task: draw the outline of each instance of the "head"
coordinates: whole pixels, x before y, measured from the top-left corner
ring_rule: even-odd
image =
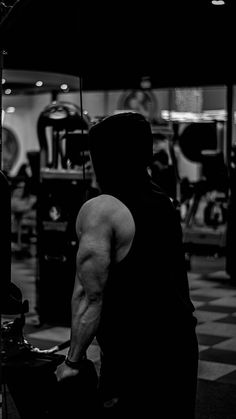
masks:
[[[132,112],[126,112],[110,116],[97,123],[90,128],[89,135],[89,144],[91,156],[97,180],[102,190],[114,188],[124,188],[132,183],[146,178],[147,168],[152,161],[153,147],[153,138],[149,122],[141,114]]]

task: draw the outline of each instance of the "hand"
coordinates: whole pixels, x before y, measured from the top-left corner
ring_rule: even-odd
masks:
[[[63,363],[58,366],[55,372],[57,379],[58,382],[60,382],[70,378],[72,378],[78,375],[79,374],[79,370],[77,369],[71,368],[63,362]]]

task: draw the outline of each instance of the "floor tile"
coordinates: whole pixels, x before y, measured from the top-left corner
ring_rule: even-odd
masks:
[[[201,294],[198,292],[197,294],[191,293],[191,297],[192,301],[198,301],[210,303],[213,300],[215,300],[215,297],[213,296]]]
[[[202,333],[197,332],[198,343],[201,345],[205,345],[210,347],[211,346],[215,345],[223,341],[225,341],[226,338],[221,336],[216,336],[209,334],[210,335],[204,334],[200,334]]]
[[[236,337],[228,339],[227,339],[217,343],[213,345],[213,348],[221,349],[225,350],[234,351],[235,353],[235,358],[236,356]]]
[[[216,380],[234,371],[236,372],[236,365],[233,365],[220,363],[205,361],[200,360],[199,363],[198,374],[198,378],[201,379],[209,380],[211,381]]]
[[[233,314],[227,314],[226,317],[219,318],[217,321],[220,323],[222,322],[225,323],[229,323],[236,324],[236,318],[235,313],[231,313]]]
[[[59,342],[57,341],[63,342],[69,339],[70,335],[70,329],[66,327],[52,327],[52,328],[36,332],[30,334],[27,336],[31,337],[44,340],[49,340]]]
[[[202,277],[198,274],[192,278],[192,277],[188,275],[190,288],[201,288],[205,287],[208,288],[209,286],[213,287],[217,287],[218,285],[217,283],[212,281],[213,282],[206,280],[200,278]]]
[[[230,384],[236,385],[236,371],[235,371],[228,373],[217,379],[217,382],[225,383]],[[235,416],[236,418],[236,414],[235,412]]]
[[[199,345],[201,344],[198,345],[199,353],[209,348],[209,346],[205,345]]]
[[[99,347],[94,345],[90,345],[87,351],[87,357],[93,361],[95,362],[99,362],[100,360],[100,352]]]
[[[200,296],[198,297],[204,296],[202,297],[208,296],[213,298],[214,297],[218,297],[222,298],[234,296],[236,297],[236,290],[233,290],[225,288],[214,288],[211,287],[207,288],[200,288],[191,291],[191,295],[194,296]]]
[[[236,351],[232,351],[220,349],[215,347],[209,348],[206,350],[201,352],[200,355],[200,359],[202,360],[227,364],[236,365]]]
[[[193,304],[195,308],[196,309],[205,305],[205,302],[199,301],[194,301],[191,299]]]
[[[226,313],[230,314],[235,312],[235,307],[229,306],[218,305],[208,304],[205,303],[201,305],[201,310],[208,311],[219,312]]]
[[[207,311],[196,310],[195,313],[195,317],[197,318],[198,322],[206,322],[218,320],[222,319],[227,318],[228,314],[226,313],[222,313]]]
[[[196,329],[198,333],[210,335],[214,335],[228,337],[232,337],[236,336],[236,325],[232,324],[222,323],[212,322],[209,322],[198,325]]]
[[[236,309],[236,297],[232,297],[228,296],[230,297],[224,297],[216,299],[210,302],[209,304],[213,305],[222,306],[227,306],[232,307]]]
[[[62,355],[67,356],[68,352],[68,348],[66,348],[62,350],[57,352],[57,354],[58,354]]]

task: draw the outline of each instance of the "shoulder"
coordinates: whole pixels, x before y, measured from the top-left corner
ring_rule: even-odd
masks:
[[[78,215],[76,223],[77,233],[80,228],[84,229],[99,227],[97,226],[107,229],[115,230],[115,232],[122,230],[124,227],[134,228],[134,221],[132,215],[127,207],[118,199],[110,195],[102,194],[85,202],[81,208]]]
[[[100,222],[104,219],[108,219],[112,217],[113,213],[118,211],[120,206],[121,202],[114,197],[109,195],[100,195],[89,200],[84,203],[79,212],[78,216],[79,220],[86,220],[88,217],[91,221],[95,221],[99,220]]]

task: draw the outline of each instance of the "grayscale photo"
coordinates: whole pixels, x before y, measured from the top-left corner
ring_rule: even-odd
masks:
[[[0,328],[0,419],[125,419],[236,419],[236,81],[234,11],[232,0],[177,1],[93,3],[76,0],[0,0]]]

